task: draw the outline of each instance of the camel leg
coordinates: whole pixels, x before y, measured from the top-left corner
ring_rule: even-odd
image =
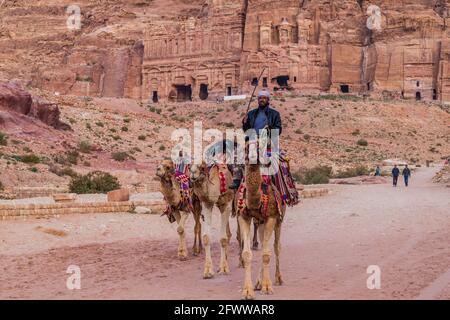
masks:
[[[227,226],[227,230],[226,230],[228,242],[229,245],[231,242],[232,234],[230,226],[229,217],[228,216]],[[229,215],[230,217],[230,214]]]
[[[195,237],[193,249],[193,254],[194,256],[198,256],[202,251],[201,229],[201,215],[196,213],[194,213],[195,224],[194,231]]]
[[[212,212],[213,206],[209,207],[205,206],[203,210],[205,219],[204,223],[204,227],[202,228],[203,236],[203,242],[205,249],[205,259],[204,272],[203,277],[208,280],[214,276],[213,265],[211,255],[211,230],[212,216]]]
[[[231,233],[229,229],[230,228],[229,223],[229,219],[231,212],[231,204],[225,207],[222,211],[221,216],[221,237],[220,241],[221,245],[221,256],[219,270],[219,274],[223,274],[225,275],[230,273],[228,262],[228,251],[229,241],[231,237]]]
[[[241,235],[240,227],[239,222],[239,218],[237,218],[237,236],[236,238],[238,242],[239,246],[239,263],[238,267],[240,268],[244,268],[243,258],[242,257],[243,245],[243,241]]]
[[[279,259],[281,251],[281,244],[280,240],[281,234],[281,227],[282,223],[278,218],[275,227],[275,231],[274,250],[276,258],[276,268],[275,281],[275,285],[280,286],[283,284],[283,283],[280,270],[280,264]]]
[[[270,241],[275,228],[276,221],[277,217],[269,217],[264,225],[264,235],[262,245],[263,243],[263,254],[262,265],[263,263],[262,292],[264,294],[273,294],[272,283],[270,277],[270,260],[271,252],[269,244]]]
[[[180,260],[186,260],[187,256],[187,250],[185,236],[185,224],[188,217],[188,213],[184,212],[178,212],[175,214],[178,226],[177,231],[179,235],[179,241],[178,256]]]
[[[242,256],[244,264],[245,272],[245,277],[243,289],[242,294],[242,298],[246,300],[251,300],[255,298],[255,295],[252,282],[251,269],[252,256],[251,245],[251,238],[250,240],[251,234],[251,221],[247,220],[240,216],[239,218],[239,222],[241,234],[241,239],[243,239],[243,249]]]
[[[260,265],[259,276],[257,282],[257,283],[255,286],[255,290],[258,291],[262,290],[262,284],[263,272],[263,268],[262,264]],[[257,231],[257,237],[259,234],[259,238],[262,243],[264,242],[264,224],[259,224],[256,228],[256,224],[254,225]]]
[[[251,248],[254,250],[258,250],[259,245],[258,240],[258,228],[259,224],[255,219],[253,224],[254,226],[253,247]]]

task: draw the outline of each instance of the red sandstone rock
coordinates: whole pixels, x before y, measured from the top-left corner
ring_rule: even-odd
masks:
[[[21,88],[21,86],[12,82],[0,82],[0,111],[12,112],[36,118],[44,123],[57,129],[62,129],[66,130],[71,128],[66,124],[65,124],[60,121],[60,112],[57,105],[46,101],[38,97],[32,97],[30,93]],[[8,117],[5,114],[1,119],[3,126]]]
[[[30,112],[31,108],[32,100],[31,94],[21,88],[18,84],[11,82],[0,82],[0,110],[7,111],[11,111],[22,114],[26,115]]]
[[[112,191],[107,194],[108,200],[108,202],[122,202],[129,201],[130,196],[129,191],[128,189],[122,189],[118,190]]]

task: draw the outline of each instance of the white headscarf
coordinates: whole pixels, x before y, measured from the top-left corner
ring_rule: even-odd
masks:
[[[270,92],[266,90],[261,90],[260,92],[259,90],[258,97],[259,97],[266,96],[264,97],[270,98]]]

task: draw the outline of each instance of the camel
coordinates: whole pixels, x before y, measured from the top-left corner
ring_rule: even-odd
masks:
[[[272,185],[268,184],[268,206],[267,215],[263,216],[261,212],[261,185],[262,181],[260,164],[246,164],[245,167],[246,199],[246,210],[244,214],[239,214],[238,219],[242,248],[242,259],[245,270],[245,279],[242,294],[242,298],[247,300],[256,298],[254,290],[260,290],[264,294],[273,294],[273,289],[269,270],[271,251],[269,245],[273,233],[275,233],[274,246],[274,250],[276,258],[276,264],[275,285],[282,285],[282,279],[279,260],[281,248],[280,242],[282,219],[285,211],[285,207],[281,208],[281,214],[279,209],[273,192]],[[251,223],[253,218],[256,221],[265,222],[259,224],[258,229],[259,238],[262,243],[262,264],[256,286],[253,287],[251,271],[252,256],[251,243]]]
[[[182,202],[181,192],[179,183],[175,178],[175,165],[172,160],[165,160],[158,166],[156,175],[159,177],[161,185],[160,189],[170,209],[169,220],[173,217],[176,221],[178,225],[177,231],[179,235],[179,239],[178,256],[180,260],[187,260],[187,252],[185,236],[185,224],[187,219],[190,214],[191,209],[185,206],[181,206]],[[200,201],[194,194],[192,198],[193,208],[193,214],[195,221],[194,233],[195,237],[193,248],[193,254],[196,256],[200,254],[202,250],[201,229],[201,212],[202,210]]]
[[[225,275],[230,273],[228,262],[228,249],[231,237],[232,236],[230,231],[229,220],[232,210],[234,196],[234,192],[226,187],[231,183],[232,176],[228,169],[219,165],[213,165],[210,169],[205,162],[200,165],[193,164],[190,169],[191,173],[190,177],[193,183],[194,189],[194,193],[200,200],[202,205],[204,221],[203,234],[203,242],[205,250],[205,262],[203,276],[206,280],[212,278],[214,275],[213,265],[211,255],[211,233],[212,213],[214,206],[218,207],[221,213],[221,228],[220,233],[221,255],[218,273]],[[221,175],[223,175],[224,181],[219,180]]]

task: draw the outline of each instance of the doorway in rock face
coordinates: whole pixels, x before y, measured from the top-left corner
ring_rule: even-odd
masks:
[[[227,95],[230,96],[232,95],[232,87],[228,86],[227,89]]]
[[[158,103],[159,99],[158,97],[158,93],[157,91],[153,91],[152,97],[152,101],[155,103]]]
[[[340,89],[341,93],[349,93],[350,91],[349,85],[343,84],[344,85],[340,85]]]
[[[422,99],[421,94],[421,92],[416,92],[416,100],[419,101]]]
[[[289,79],[289,76],[279,76],[275,78],[277,83],[280,88],[286,88],[290,85],[288,83]]]
[[[176,85],[177,95],[177,102],[181,102],[190,101],[192,100],[192,92],[191,85]]]
[[[207,99],[209,94],[208,89],[208,85],[204,84],[201,84],[200,87],[199,97],[201,100],[205,100]]]

